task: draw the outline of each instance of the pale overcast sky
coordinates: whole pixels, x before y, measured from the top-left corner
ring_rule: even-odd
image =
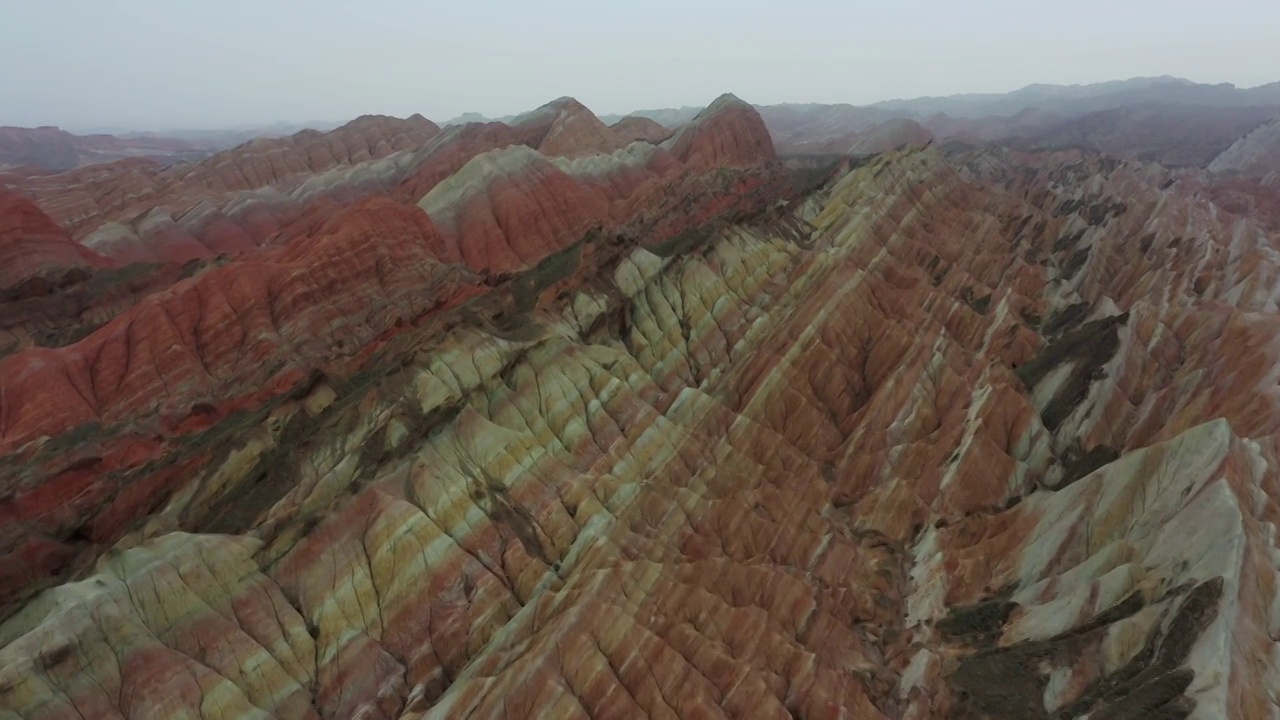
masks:
[[[497,116],[529,109],[558,96],[573,95],[600,114],[644,108],[701,105],[728,90],[751,102],[848,102],[859,104],[901,97],[1012,90],[1030,83],[1083,83],[1164,74],[1249,87],[1280,79],[1280,3],[1273,0],[1079,0],[1049,4],[1010,0],[907,0],[868,2],[825,0],[651,0],[636,2],[564,0],[113,0],[0,0],[0,124],[151,129],[222,127],[278,121],[343,120],[365,113],[412,114],[443,120],[469,110]]]

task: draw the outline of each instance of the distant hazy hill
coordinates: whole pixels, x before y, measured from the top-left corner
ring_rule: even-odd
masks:
[[[971,94],[886,101],[870,106],[923,118],[940,113],[959,117],[1011,116],[1028,109],[1036,109],[1049,112],[1078,114],[1137,104],[1192,105],[1219,107],[1234,107],[1280,105],[1280,82],[1242,90],[1228,83],[1214,85],[1197,83],[1181,78],[1163,76],[1154,78],[1141,78],[1084,85],[1058,85],[1034,84],[1009,93],[991,94]]]

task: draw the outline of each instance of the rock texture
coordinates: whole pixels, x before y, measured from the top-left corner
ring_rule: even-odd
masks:
[[[1278,474],[1280,331],[1276,226],[1218,206],[1214,176],[1082,152],[910,147],[864,159],[779,163],[755,111],[727,96],[665,142],[550,155],[529,145],[518,123],[456,126],[412,150],[348,170],[382,178],[370,165],[404,163],[393,185],[300,225],[295,240],[197,271],[66,348],[27,348],[0,361],[0,593],[0,716],[20,718],[886,718],[1264,718],[1280,716]]]

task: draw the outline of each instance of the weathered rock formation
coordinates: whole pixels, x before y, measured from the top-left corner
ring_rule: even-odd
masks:
[[[290,240],[196,272],[65,348],[26,348],[0,361],[0,593],[0,718],[409,718],[1276,718],[1280,491],[1276,227],[1216,205],[1213,176],[1075,151],[905,149],[860,160],[780,164],[752,108],[726,96],[667,141],[548,156],[505,123],[452,128],[415,149],[341,169],[381,190],[298,224]]]

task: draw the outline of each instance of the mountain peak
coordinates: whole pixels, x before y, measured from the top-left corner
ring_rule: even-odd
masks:
[[[730,107],[744,107],[749,108],[753,107],[732,93],[726,92],[718,97],[704,109],[703,113],[714,113]]]
[[[771,137],[762,117],[754,107],[729,93],[717,98],[692,121],[683,127],[662,145],[681,160],[696,167],[703,168],[716,166],[743,167],[761,164],[777,158]]]

